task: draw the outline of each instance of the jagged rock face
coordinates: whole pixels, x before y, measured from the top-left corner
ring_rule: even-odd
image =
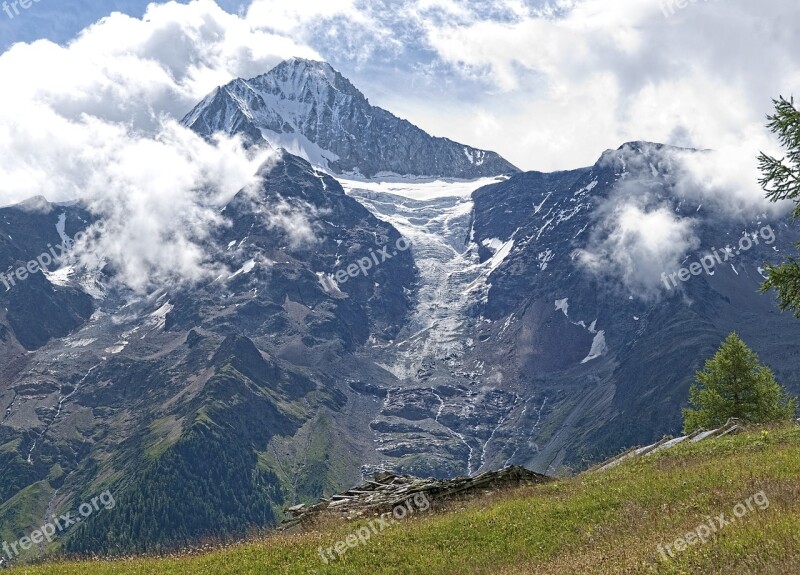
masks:
[[[370,424],[387,468],[420,475],[453,476],[520,463],[540,472],[554,473],[561,467],[577,468],[629,446],[651,442],[678,431],[693,374],[732,329],[740,332],[792,391],[800,391],[798,354],[786,355],[795,348],[800,322],[778,311],[770,297],[757,294],[764,259],[780,261],[800,235],[786,221],[759,214],[744,219],[693,200],[677,184],[679,174],[669,160],[671,148],[638,142],[605,153],[593,167],[551,174],[525,173],[483,186],[467,197],[455,187],[431,197],[418,184],[344,182],[347,192],[412,239],[420,279],[413,311],[392,345],[371,346],[364,352],[398,377],[391,387],[376,389],[359,380],[350,385],[381,400],[381,408]],[[603,223],[623,192],[643,197],[680,218],[695,221],[696,246],[679,255],[697,261],[703,251],[736,243],[746,229],[751,233],[771,225],[776,242],[757,246],[720,265],[712,275],[700,274],[676,289],[651,296],[628,290],[620,270],[609,268],[593,274],[581,260],[581,250],[600,252],[608,248],[596,239],[608,231]],[[658,267],[649,279],[661,284]]]
[[[502,363],[502,377],[523,399],[520,408],[497,433],[499,452],[515,453],[511,460],[542,471],[566,464],[575,468],[629,446],[655,441],[681,429],[681,407],[685,406],[694,372],[710,357],[727,334],[734,330],[777,371],[779,380],[795,392],[800,391],[800,354],[794,353],[800,324],[788,314],[780,314],[771,296],[758,294],[764,260],[776,263],[791,252],[800,235],[785,219],[775,219],[763,214],[733,215],[687,198],[675,184],[674,166],[663,160],[664,146],[636,142],[606,153],[592,168],[554,174],[525,173],[474,193],[473,240],[482,247],[482,258],[494,257],[502,246],[508,248],[506,257],[489,278],[490,287],[482,312],[488,321],[476,338],[475,354],[487,364]],[[602,216],[616,201],[620,188],[635,194],[646,194],[678,217],[695,222],[696,245],[682,254],[686,266],[714,248],[736,244],[745,232],[753,234],[769,225],[774,232],[774,243],[757,245],[716,266],[712,274],[701,273],[671,290],[661,289],[654,297],[639,297],[639,289],[627,289],[618,269],[602,269],[592,274],[582,262],[580,249],[603,251],[609,244],[594,245],[602,228]],[[661,268],[649,270],[634,266],[629,273],[651,277],[662,289]]]
[[[405,175],[470,178],[516,173],[518,169],[493,152],[480,150],[442,138],[434,138],[410,123],[374,106],[345,78],[326,63],[291,58],[267,73],[249,80],[238,79],[210,94],[184,118],[183,123],[202,135],[209,136],[214,133],[241,134],[252,143],[266,141],[277,147],[283,147],[337,173],[358,173],[367,177],[383,172]]]
[[[382,386],[392,377],[370,362],[352,355],[369,340],[386,342],[403,326],[415,288],[416,272],[411,252],[403,252],[328,292],[319,277],[346,267],[382,245],[397,243],[401,234],[345,194],[338,182],[296,157],[284,154],[263,167],[261,189],[243,190],[221,211],[230,223],[214,232],[204,247],[230,270],[229,278],[164,290],[145,297],[128,298],[109,281],[101,298],[91,300],[76,275],[56,286],[54,277],[39,274],[2,295],[11,321],[0,323],[0,353],[4,358],[0,383],[0,451],[1,501],[8,504],[0,521],[23,528],[41,521],[40,509],[17,516],[24,501],[12,499],[25,488],[35,487],[49,511],[63,510],[100,476],[110,478],[118,500],[142,518],[165,510],[147,505],[169,505],[169,517],[185,517],[157,532],[131,531],[125,515],[110,515],[76,531],[68,545],[75,549],[153,549],[163,544],[182,545],[192,539],[276,524],[283,503],[311,500],[359,479],[362,462],[377,459],[373,444],[363,433],[380,404],[346,386],[344,374],[358,373]],[[31,222],[12,211],[5,230],[12,237],[32,236],[23,247],[0,254],[9,261],[40,253],[53,236],[30,232]],[[66,229],[71,236],[90,222],[78,209],[66,213]],[[54,229],[59,213],[40,213],[41,225]],[[130,533],[126,542],[108,539],[108,533]],[[24,353],[27,338],[35,338],[36,352]],[[56,321],[60,330],[39,332]],[[238,493],[236,501],[229,501],[230,490]],[[18,228],[11,215],[22,218]]]
[[[64,337],[88,320],[94,310],[92,298],[78,289],[54,286],[47,281],[43,275],[38,273],[30,275],[26,283],[15,286],[0,298],[0,303],[6,304],[6,319],[18,342],[28,351],[40,348],[53,338]]]
[[[78,288],[51,284],[39,270],[37,258],[51,270],[57,266],[51,263],[53,254],[61,255],[63,238],[72,237],[92,220],[89,213],[79,207],[54,205],[39,196],[15,206],[0,209],[0,275],[0,340],[10,345],[0,345],[0,357],[9,361],[18,350],[17,345],[28,351],[41,347],[53,338],[66,336],[88,319],[94,310],[92,298]],[[30,268],[26,267],[32,262],[37,264]]]

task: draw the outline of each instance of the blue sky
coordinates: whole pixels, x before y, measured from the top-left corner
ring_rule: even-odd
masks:
[[[20,14],[11,19],[5,11],[0,11],[0,53],[16,42],[28,42],[44,38],[60,43],[68,41],[84,28],[115,11],[138,17],[143,15],[146,7],[150,2],[146,0],[40,0],[26,10],[20,8]],[[236,13],[243,3],[238,0],[218,0],[218,5],[228,11]]]

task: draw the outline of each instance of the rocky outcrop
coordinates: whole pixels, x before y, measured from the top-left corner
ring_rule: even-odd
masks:
[[[676,437],[666,436],[656,443],[646,446],[633,448],[598,465],[594,469],[601,471],[605,471],[613,468],[630,459],[651,455],[674,447],[684,442],[695,443],[709,439],[723,437],[727,435],[736,434],[741,432],[743,427],[739,419],[731,418],[722,427],[710,430],[698,430],[688,435]]]
[[[376,472],[373,478],[354,488],[321,500],[317,503],[308,507],[302,504],[285,509],[286,518],[281,526],[283,530],[301,528],[310,524],[322,515],[346,518],[354,518],[366,515],[378,515],[390,511],[410,499],[424,495],[426,503],[435,508],[455,499],[468,499],[487,492],[529,485],[541,484],[553,481],[550,477],[530,471],[521,466],[511,466],[498,471],[485,472],[472,477],[459,477],[451,480],[427,479],[408,476],[398,476],[388,472]]]

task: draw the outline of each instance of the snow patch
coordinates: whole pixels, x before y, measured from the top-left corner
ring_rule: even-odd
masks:
[[[320,284],[324,286],[325,291],[328,293],[332,293],[342,295],[347,295],[341,291],[332,275],[329,275],[322,272],[315,272],[316,275]]]
[[[471,150],[465,147],[463,150],[465,155],[470,163],[474,165],[479,166],[483,165],[486,155],[485,151],[477,150]]]
[[[498,238],[492,238],[490,239],[486,239],[482,240],[481,244],[491,250],[495,253],[503,246],[504,242]]]
[[[74,272],[74,266],[65,266],[51,272],[42,270],[45,276],[52,285],[68,286],[70,282],[70,277]]]
[[[508,256],[511,252],[514,246],[514,240],[512,239],[503,244],[501,248],[496,252],[489,262],[489,268],[490,272],[494,271],[498,267],[499,267]]]
[[[128,345],[129,341],[119,341],[113,346],[104,349],[106,352],[112,354],[117,354],[124,350],[127,345]]]
[[[603,329],[595,335],[589,354],[580,364],[584,364],[600,357],[606,353],[607,347]]]
[[[85,339],[81,339],[73,341],[66,340],[66,345],[71,348],[85,347],[96,341],[96,338],[87,338]]]
[[[104,288],[95,275],[84,275],[81,279],[79,283],[83,291],[95,299],[102,300],[106,294]]]
[[[555,255],[549,248],[544,251],[538,254],[537,258],[539,262],[539,269],[544,272],[547,268],[549,263],[554,259]]]
[[[279,148],[283,148],[291,154],[302,158],[314,165],[326,168],[329,166],[329,162],[334,162],[338,160],[339,156],[332,152],[321,147],[298,132],[294,133],[279,133],[265,129],[261,129],[262,136],[273,146]]]
[[[534,206],[534,215],[538,214],[541,210],[547,200],[552,194],[552,192],[549,192],[538,206]]]
[[[248,260],[239,270],[238,269],[235,273],[228,277],[228,279],[232,279],[238,276],[238,275],[250,273],[254,269],[255,265],[255,259]]]
[[[56,229],[62,241],[65,246],[70,247],[72,243],[72,239],[67,236],[65,232],[66,216],[66,212],[59,215],[58,220],[56,224]]]

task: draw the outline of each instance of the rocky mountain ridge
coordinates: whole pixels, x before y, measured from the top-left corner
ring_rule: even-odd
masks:
[[[283,62],[267,73],[248,80],[237,79],[211,93],[182,120],[184,124],[205,137],[219,131],[230,135],[240,134],[253,144],[268,143],[275,147],[281,147],[337,174],[354,174],[369,177],[384,173],[412,176],[463,178],[467,179],[515,173],[519,170],[495,153],[460,144],[445,138],[434,138],[409,122],[398,118],[385,110],[371,105],[361,92],[327,63],[295,58]]]

